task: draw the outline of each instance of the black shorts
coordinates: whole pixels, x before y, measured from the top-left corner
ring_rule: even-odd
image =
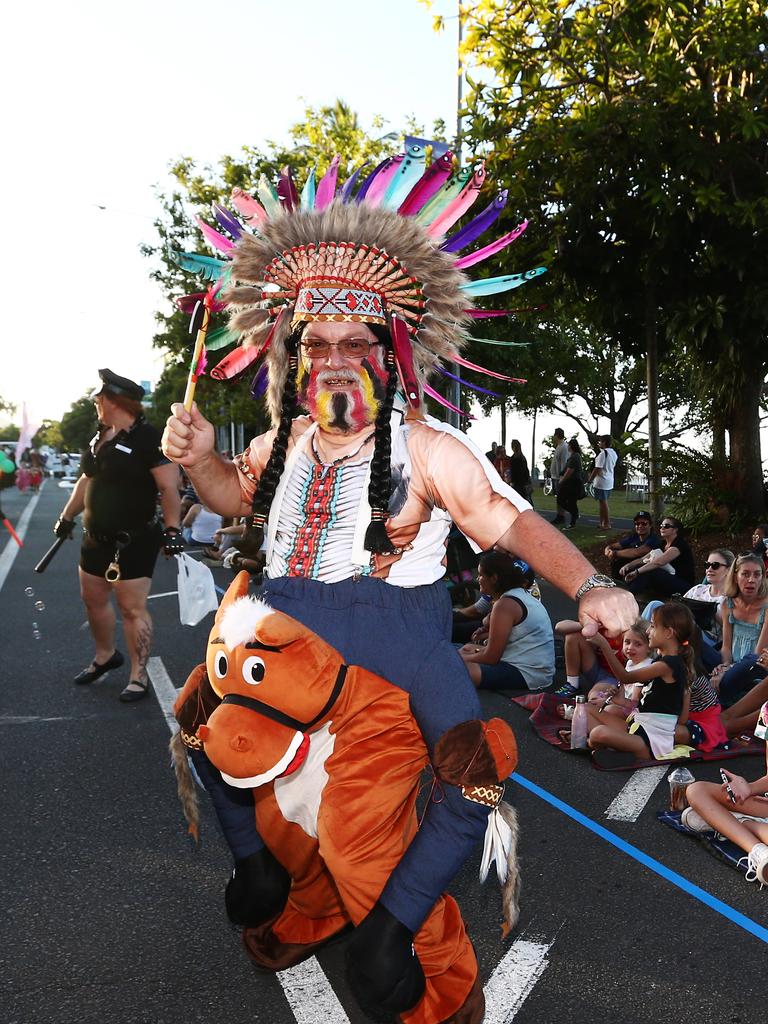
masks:
[[[142,530],[120,551],[119,564],[122,580],[152,577],[162,538],[162,530],[159,524],[155,524]],[[116,542],[99,542],[86,533],[83,537],[80,556],[80,567],[86,574],[103,577],[110,563],[115,559]]]

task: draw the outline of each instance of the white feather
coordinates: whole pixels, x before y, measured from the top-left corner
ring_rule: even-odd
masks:
[[[222,616],[219,630],[221,637],[226,645],[230,650],[239,645],[253,639],[257,625],[261,620],[274,611],[271,607],[258,598],[248,596],[239,598],[225,610]]]
[[[502,885],[506,881],[508,872],[508,856],[513,844],[514,834],[497,807],[489,816],[486,831],[480,869],[480,883],[484,882],[489,872],[491,865],[495,860],[499,881]]]

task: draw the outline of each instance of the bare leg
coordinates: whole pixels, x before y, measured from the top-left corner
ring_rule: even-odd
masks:
[[[759,710],[768,698],[768,677],[760,682],[751,690],[730,707],[722,711],[721,717],[729,739],[743,732],[751,732],[756,723]]]
[[[607,748],[630,752],[634,754],[639,758],[650,758],[652,754],[645,742],[639,736],[627,733],[625,724],[616,719],[616,722],[603,722],[590,731],[588,741],[589,747],[593,749]]]
[[[147,680],[146,668],[151,647],[152,633],[152,621],[146,606],[146,601],[151,584],[149,577],[130,580],[122,580],[115,584],[116,595],[121,614],[128,652],[131,663],[130,680],[146,684]]]
[[[720,785],[715,783],[696,782],[687,787],[686,795],[689,803],[715,830],[728,838],[747,853],[752,849],[756,842],[768,843],[768,824],[753,821],[742,822],[735,818],[732,812],[734,808]],[[739,813],[765,816],[768,809],[766,801],[750,797],[738,806]]]
[[[95,647],[94,663],[103,664],[115,653],[114,639],[116,618],[111,596],[112,587],[104,578],[87,573],[79,569],[80,589]]]
[[[590,671],[596,662],[596,656],[594,647],[578,633],[573,633],[565,635],[564,646],[564,651],[566,675],[571,676],[577,676],[584,672]]]
[[[601,500],[598,501],[599,507],[599,511],[600,525],[602,528],[609,529],[611,528],[609,508],[607,500]]]

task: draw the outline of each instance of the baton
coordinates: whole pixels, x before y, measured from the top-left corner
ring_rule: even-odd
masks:
[[[67,537],[58,537],[34,568],[34,572],[39,573],[43,573],[64,542],[67,540]]]

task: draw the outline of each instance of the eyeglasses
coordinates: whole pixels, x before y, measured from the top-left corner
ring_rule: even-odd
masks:
[[[332,348],[336,348],[343,357],[358,359],[366,357],[370,353],[371,345],[378,342],[371,342],[365,339],[358,339],[350,338],[334,343],[319,339],[309,339],[300,343],[307,357],[311,359],[324,359],[328,357]]]
[[[704,566],[705,570],[715,570],[719,568],[728,568],[727,563],[713,562],[706,562]]]

